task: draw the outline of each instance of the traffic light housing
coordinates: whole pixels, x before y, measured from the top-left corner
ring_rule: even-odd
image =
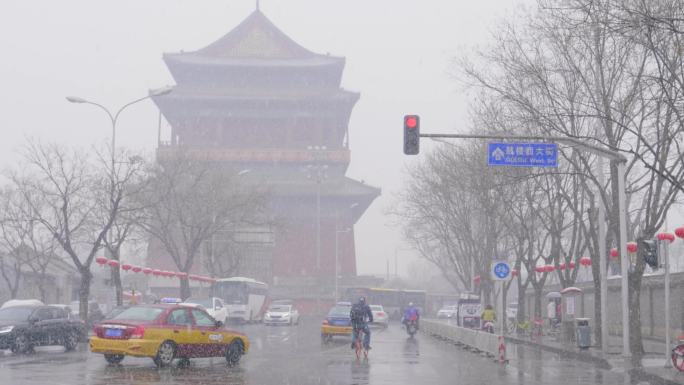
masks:
[[[660,266],[658,251],[658,245],[656,240],[652,239],[642,240],[641,239],[640,244],[642,248],[642,253],[644,260],[650,267],[657,270]]]
[[[404,115],[404,153],[407,155],[416,155],[419,153],[420,135],[420,117],[417,115]]]

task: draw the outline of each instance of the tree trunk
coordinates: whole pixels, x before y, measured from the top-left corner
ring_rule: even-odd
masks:
[[[50,302],[47,298],[47,293],[45,287],[46,272],[42,272],[39,277],[38,288],[42,302],[46,303]]]
[[[629,274],[628,298],[629,300],[629,326],[630,340],[629,338],[630,351],[635,358],[639,358],[643,356],[644,352],[642,337],[641,322],[640,299],[642,275],[635,272]]]
[[[518,300],[517,315],[516,319],[518,324],[524,323],[526,316],[525,312],[526,306],[525,288],[524,288],[519,285],[518,292]],[[516,332],[521,333],[525,332],[521,329]]]
[[[111,279],[115,286],[115,290],[116,302],[117,306],[123,306],[123,291],[121,277],[119,268],[111,268]]]
[[[180,281],[180,297],[183,301],[191,296],[191,291],[189,283],[189,280],[186,278],[181,278]]]
[[[81,282],[79,290],[79,309],[80,317],[84,322],[88,323],[88,309],[90,289],[92,279],[92,275],[88,267],[82,267],[80,270],[81,278]]]
[[[542,315],[542,302],[543,286],[541,285],[536,286],[538,287],[534,287],[534,319],[541,319]]]

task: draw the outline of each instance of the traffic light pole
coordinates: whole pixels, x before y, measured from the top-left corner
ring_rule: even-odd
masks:
[[[524,135],[483,135],[461,134],[426,134],[420,133],[420,138],[465,139],[496,140],[520,140],[562,143],[589,152],[601,158],[616,162],[617,170],[618,205],[619,219],[619,230],[621,265],[621,289],[622,321],[623,328],[622,333],[623,345],[622,349],[623,357],[627,358],[631,356],[629,344],[629,312],[628,289],[628,275],[631,262],[627,252],[626,195],[625,191],[626,165],[627,159],[617,151],[589,144],[577,138],[558,136]],[[606,295],[601,295],[601,301],[602,321],[606,316]],[[602,275],[602,287],[608,284]],[[602,323],[602,332],[608,327]],[[605,260],[605,252],[603,254],[600,260]],[[606,340],[607,335],[601,337]],[[600,262],[603,266],[605,262]]]

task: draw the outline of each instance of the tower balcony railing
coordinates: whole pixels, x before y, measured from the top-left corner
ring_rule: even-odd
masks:
[[[313,152],[307,149],[277,148],[227,148],[204,146],[181,146],[173,145],[168,142],[160,142],[157,151],[157,160],[167,160],[175,158],[181,153],[194,158],[213,161],[238,162],[297,162],[297,163],[308,162],[350,163],[350,151],[344,148],[334,149],[329,149]]]

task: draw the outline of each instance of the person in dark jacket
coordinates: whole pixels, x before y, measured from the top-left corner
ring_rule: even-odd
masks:
[[[369,322],[373,322],[373,315],[369,305],[366,302],[365,297],[361,297],[358,302],[353,305],[350,311],[350,315],[352,327],[352,341],[351,348],[354,349],[357,338],[358,332],[361,329],[364,333],[363,345],[366,350],[370,350],[370,339],[371,335],[368,325]]]

